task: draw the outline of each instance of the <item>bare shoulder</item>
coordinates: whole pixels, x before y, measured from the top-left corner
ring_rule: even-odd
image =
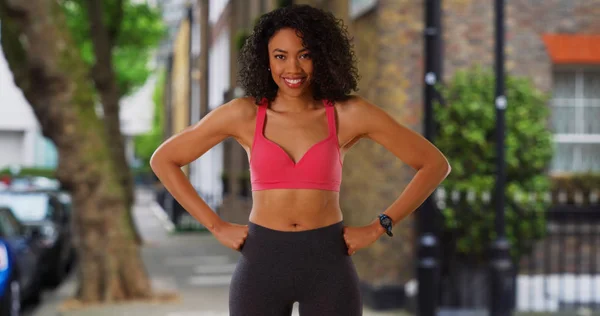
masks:
[[[357,135],[350,144],[354,143],[356,138],[367,138],[372,140],[386,148],[397,157],[410,166],[417,170],[428,164],[439,166],[447,167],[448,163],[446,159],[438,149],[420,134],[408,127],[402,124],[383,109],[377,106],[364,98],[357,96],[353,96],[344,101],[335,103],[339,118],[340,130],[348,135]]]
[[[167,159],[175,162],[181,166],[185,165],[195,160],[220,142],[229,137],[233,137],[239,140],[248,138],[249,132],[253,125],[256,111],[256,106],[251,98],[239,98],[228,102],[212,110],[198,122],[184,129],[180,132],[172,136],[159,146],[154,155],[154,161],[158,161],[162,159]]]
[[[380,108],[365,98],[361,96],[357,95],[350,95],[347,99],[340,101],[336,101],[336,110],[341,114],[357,119],[367,119],[369,118],[362,115],[369,114],[377,114],[381,115],[384,111]]]
[[[230,122],[235,122],[242,123],[246,121],[251,121],[255,118],[257,106],[254,102],[254,98],[248,97],[242,98],[237,98],[230,101],[216,108],[209,113],[214,113],[215,115],[223,118]]]
[[[230,136],[236,137],[243,133],[243,129],[253,122],[256,115],[256,106],[252,98],[237,98],[221,105],[210,111],[198,124],[200,126],[212,126]]]
[[[354,133],[361,135],[366,134],[369,130],[371,125],[375,124],[385,118],[389,118],[389,115],[382,109],[378,107],[368,100],[363,97],[356,95],[351,95],[345,100],[336,102],[336,108],[340,120],[340,124],[352,129]]]

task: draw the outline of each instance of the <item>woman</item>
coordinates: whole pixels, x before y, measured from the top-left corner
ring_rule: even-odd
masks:
[[[351,44],[342,22],[329,13],[307,6],[292,6],[279,9],[262,16],[243,48],[240,57],[240,83],[247,95],[216,108],[195,125],[170,138],[156,150],[151,161],[152,169],[168,190],[186,210],[208,229],[222,245],[242,253],[230,285],[230,315],[243,316],[291,315],[293,302],[299,302],[299,313],[304,316],[338,315],[343,316],[362,315],[362,305],[356,272],[350,256],[373,243],[385,233],[392,236],[391,227],[413,212],[433,191],[449,173],[450,168],[445,156],[423,137],[398,123],[385,112],[361,97],[349,95],[357,88],[357,70]],[[344,226],[339,201],[339,193],[344,155],[362,138],[368,138],[380,144],[418,171],[401,196],[386,210],[365,226],[351,227]],[[247,152],[250,163],[253,202],[248,225],[228,223],[219,218],[198,195],[180,168],[191,162],[228,137],[234,137]]]

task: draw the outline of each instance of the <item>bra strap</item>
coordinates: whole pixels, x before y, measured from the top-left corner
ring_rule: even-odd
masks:
[[[268,100],[265,98],[263,98],[258,106],[257,114],[256,118],[255,137],[255,141],[257,137],[257,135],[263,135],[265,116],[266,118],[266,111],[268,104]]]
[[[330,135],[337,135],[336,126],[335,113],[335,109],[334,104],[332,101],[328,100],[323,100],[324,104],[325,104],[328,121],[328,127]]]

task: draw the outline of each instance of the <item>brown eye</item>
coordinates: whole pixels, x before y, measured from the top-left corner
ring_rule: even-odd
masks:
[[[286,57],[282,55],[275,55],[275,57],[274,55],[275,59],[283,59]]]

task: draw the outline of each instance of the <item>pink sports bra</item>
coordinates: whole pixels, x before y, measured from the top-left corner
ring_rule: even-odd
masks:
[[[268,102],[265,98],[258,108],[255,133],[251,153],[250,170],[252,189],[254,191],[272,189],[318,189],[335,191],[339,192],[342,178],[342,165],[337,137],[335,119],[335,109],[332,102],[324,100],[327,117],[329,134],[327,138],[316,143],[296,162],[277,144],[264,136],[264,128]]]

